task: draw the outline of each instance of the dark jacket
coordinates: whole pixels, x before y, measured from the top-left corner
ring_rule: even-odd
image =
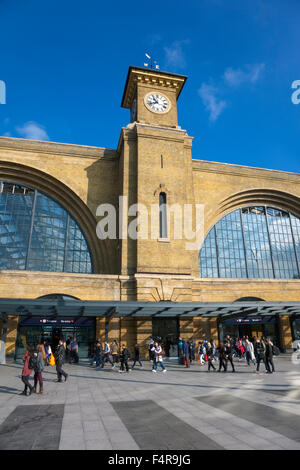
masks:
[[[138,360],[139,360],[140,352],[139,347],[137,346],[135,346],[134,351],[134,358]]]
[[[189,351],[190,351],[189,347],[189,343],[188,342],[184,342],[183,349],[183,351],[184,355],[189,356]]]
[[[37,363],[35,368],[34,369],[35,372],[39,373],[43,371],[44,367],[44,361],[43,357],[42,352],[38,352],[37,357]]]
[[[267,358],[272,359],[273,357],[273,349],[271,344],[266,343],[266,350],[265,354]]]
[[[65,349],[63,345],[63,344],[59,345],[58,346],[55,353],[55,359],[56,363],[63,364],[65,361]]]
[[[206,353],[208,360],[211,360],[213,357],[213,348],[211,347],[207,349]]]
[[[123,361],[125,362],[129,360],[131,356],[131,355],[130,351],[126,348],[124,349],[122,349],[120,354],[120,358],[123,363]]]
[[[265,358],[265,355],[266,347],[263,341],[258,341],[260,342],[256,342],[254,346],[255,355],[259,358]]]
[[[224,346],[219,346],[217,349],[219,353],[219,359],[223,359],[225,356],[225,354],[226,350]]]
[[[225,357],[230,358],[231,358],[233,353],[231,344],[230,346],[225,346]]]
[[[101,356],[102,348],[102,346],[100,345],[96,345],[95,350],[95,355],[97,356]]]

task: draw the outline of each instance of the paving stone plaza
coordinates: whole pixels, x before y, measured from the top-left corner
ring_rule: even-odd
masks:
[[[275,359],[276,374],[265,374],[263,366],[259,375],[255,374],[253,366],[248,367],[245,362],[236,362],[237,373],[207,372],[207,366],[194,365],[190,368],[185,368],[174,362],[167,363],[167,373],[151,373],[151,363],[145,361],[143,369],[136,368],[133,372],[120,374],[117,367],[113,370],[106,364],[105,369],[100,371],[83,362],[78,365],[65,364],[64,368],[69,375],[67,382],[55,383],[56,372],[54,367],[48,367],[43,371],[45,395],[20,396],[23,386],[20,378],[22,366],[14,361],[0,367],[0,450],[58,450],[191,450],[196,449],[219,450],[278,450],[283,449],[300,450],[300,365],[293,364],[289,355],[283,355]]]

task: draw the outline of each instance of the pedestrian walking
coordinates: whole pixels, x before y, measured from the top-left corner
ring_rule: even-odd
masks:
[[[119,363],[119,348],[116,340],[114,339],[112,344],[111,347],[111,352],[113,360],[113,363]]]
[[[250,361],[252,361],[255,366],[255,359],[254,348],[252,342],[247,338],[246,337],[245,344],[246,360],[249,367],[250,365]]]
[[[273,359],[273,344],[270,339],[271,338],[267,338],[266,341],[266,361],[267,371],[268,373],[272,373],[276,371],[275,370]]]
[[[34,393],[43,394],[43,383],[42,372],[44,369],[44,364],[43,349],[42,345],[38,345],[37,347],[37,351],[36,355],[37,359],[36,364],[34,368]],[[37,392],[37,382],[39,382],[39,392]]]
[[[221,342],[219,345],[218,349],[217,347],[219,354],[219,367],[218,372],[220,372],[223,367],[223,372],[226,372],[227,368],[226,367],[225,348],[224,344]]]
[[[141,368],[143,368],[143,365],[140,359],[140,349],[138,344],[135,344],[134,351],[134,355],[132,369],[133,370],[136,364],[136,362],[139,362]]]
[[[199,361],[201,366],[205,364],[203,350],[203,344],[204,343],[200,342],[198,344],[198,349]]]
[[[257,365],[256,369],[256,373],[259,374],[260,364],[262,362],[264,363],[266,371],[269,369],[267,367],[265,355],[266,349],[265,343],[261,340],[257,339],[254,346],[254,350],[256,359],[256,365]]]
[[[71,337],[69,336],[68,335],[66,342],[66,348],[65,346],[66,354],[66,362],[69,362],[70,364],[71,358],[70,345],[71,341]]]
[[[179,337],[178,342],[178,352],[179,358],[182,358],[183,356],[183,341],[181,337]]]
[[[105,341],[104,348],[103,366],[100,367],[103,368],[104,368],[104,364],[107,362],[111,363],[112,369],[115,368],[115,364],[113,363],[111,353],[110,346],[108,342],[109,341]]]
[[[161,343],[155,342],[152,350],[154,354],[154,356],[153,367],[152,372],[156,373],[157,372],[158,364],[161,366],[162,370],[163,374],[164,373],[166,372],[166,368],[163,361],[163,355],[164,353],[162,348]]]
[[[79,346],[76,338],[75,335],[70,343],[70,363],[74,362],[76,365],[79,361],[79,357],[78,354]]]
[[[129,372],[130,370],[128,364],[128,360],[130,359],[131,355],[131,354],[128,348],[127,349],[124,343],[122,346],[122,348],[120,354],[120,368],[119,372],[122,373],[123,373],[125,368],[126,368],[126,372]]]
[[[22,358],[24,362],[23,368],[22,371],[22,382],[24,383],[25,387],[23,391],[20,395],[23,395],[27,396],[27,389],[29,389],[29,395],[31,395],[33,391],[34,387],[29,383],[29,379],[33,371],[34,366],[34,362],[30,360],[33,358],[34,354],[34,350],[32,346],[33,345],[26,345],[26,350]]]
[[[56,350],[55,353],[55,360],[57,376],[56,382],[62,382],[62,376],[64,376],[66,382],[68,378],[68,375],[62,368],[66,358],[66,354],[62,339],[59,339],[58,345]]]
[[[154,355],[152,349],[154,345],[154,341],[151,337],[150,340],[148,343],[148,349],[149,361],[153,361],[154,357]]]
[[[183,344],[183,354],[185,367],[188,368],[190,367],[190,348],[189,343],[188,341],[184,341]]]
[[[214,340],[212,339],[211,338],[210,342],[212,349],[212,361],[216,360],[217,356],[217,346]]]
[[[91,364],[89,365],[93,366],[94,362],[96,363],[96,367],[98,367],[103,363],[102,354],[102,349],[103,349],[101,344],[100,341],[97,341],[95,346],[94,355],[91,360]]]
[[[210,372],[211,367],[215,372],[216,370],[216,369],[212,362],[213,358],[213,349],[210,342],[209,341],[206,345],[206,350],[208,365],[208,372]]]
[[[45,339],[44,344],[44,350],[46,355],[45,364],[47,366],[49,366],[50,358],[52,351],[51,347]]]
[[[226,372],[228,367],[228,362],[230,362],[232,368],[232,372],[235,372],[235,368],[234,367],[232,355],[233,353],[232,347],[229,341],[225,346],[225,360]]]
[[[190,354],[189,353],[190,357],[190,363],[192,363],[195,359],[195,354],[196,344],[192,338],[189,342]]]
[[[237,346],[238,358],[239,362],[241,361],[245,351],[244,350],[243,343],[242,345],[242,340],[239,338],[236,345]]]

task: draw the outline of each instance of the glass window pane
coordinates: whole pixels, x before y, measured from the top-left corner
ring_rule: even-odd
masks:
[[[90,252],[85,238],[79,226],[63,207],[53,199],[28,187],[12,183],[0,182],[0,269],[23,269],[43,271],[60,272],[66,271],[71,272],[92,273],[92,266]],[[68,263],[71,258],[72,264]]]

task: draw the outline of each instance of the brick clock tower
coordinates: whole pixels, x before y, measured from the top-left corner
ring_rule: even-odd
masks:
[[[120,240],[120,269],[122,274],[134,274],[181,275],[189,277],[198,266],[198,253],[186,250],[186,240],[174,238],[174,220],[177,216],[170,212],[170,219],[158,209],[164,204],[168,209],[177,203],[183,210],[184,204],[194,204],[194,195],[191,152],[192,138],[178,125],[177,114],[177,101],[186,80],[186,76],[137,67],[129,67],[128,73],[121,106],[130,110],[131,123],[122,129],[118,149],[120,157],[119,164],[119,194],[128,197],[128,206],[138,203],[146,207],[148,214],[148,228],[145,223],[140,229],[137,240],[127,239]],[[129,212],[128,225],[133,218]],[[151,210],[154,215],[151,219]]]

